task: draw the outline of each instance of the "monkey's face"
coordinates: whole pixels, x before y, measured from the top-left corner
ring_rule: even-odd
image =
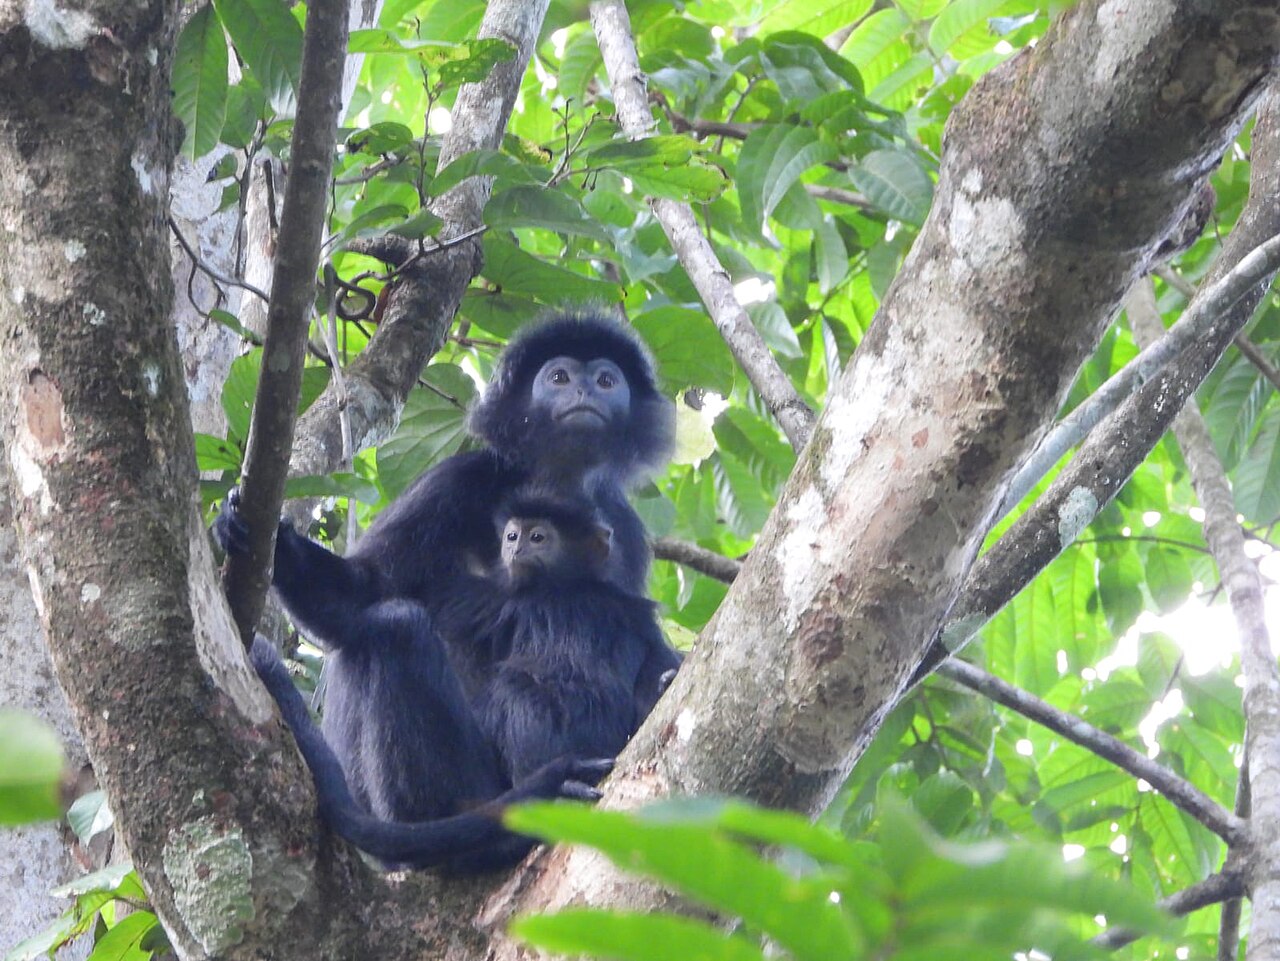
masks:
[[[619,427],[627,423],[631,403],[630,388],[619,366],[608,358],[597,358],[585,362],[569,357],[556,357],[544,363],[533,380],[531,402],[534,409],[560,430],[598,434],[611,427]]]
[[[505,525],[502,534],[501,558],[512,584],[523,585],[539,577],[557,572],[565,563],[562,539],[558,530],[550,523],[539,519],[510,518]]]

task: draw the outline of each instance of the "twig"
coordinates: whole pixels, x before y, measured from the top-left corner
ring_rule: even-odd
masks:
[[[241,280],[225,275],[206,264],[182,233],[173,217],[169,216],[168,223],[171,231],[184,251],[195,267],[218,283],[228,286],[238,287],[255,295],[265,303],[269,303],[268,295],[255,286]]]
[[[1011,709],[1108,761],[1137,778],[1143,779],[1172,803],[1231,844],[1243,843],[1248,837],[1247,823],[1224,808],[1189,782],[1174,774],[1116,738],[971,664],[952,658],[939,668],[939,673]]]
[[[698,227],[690,205],[651,197],[650,205],[721,335],[795,450],[801,450],[811,434],[815,420],[814,412],[806,405],[738,301],[728,274]],[[620,0],[595,0],[590,7],[591,20],[607,71],[621,128],[632,141],[647,136],[654,126],[646,91],[646,79],[640,68],[625,4]]]
[[[1237,899],[1245,893],[1244,877],[1238,872],[1225,870],[1159,901],[1157,906],[1173,915],[1182,916],[1211,905]],[[1115,928],[1106,931],[1091,940],[1094,945],[1107,949],[1118,949],[1136,941],[1141,935],[1127,929]]]
[[[674,538],[664,537],[656,540],[653,545],[654,556],[659,559],[673,561],[691,569],[725,583],[730,583],[734,580],[741,568],[741,561],[717,553],[694,544]]]
[[[874,206],[864,195],[848,189],[817,184],[803,184],[804,188],[807,193],[816,199],[852,206],[865,211],[875,210]]]
[[[1237,961],[1239,950],[1242,899],[1238,896],[1223,902],[1220,920],[1217,961]],[[1234,811],[1237,816],[1247,819],[1251,816],[1251,797],[1249,787],[1249,766],[1247,753],[1239,770]],[[1232,857],[1229,851],[1228,858]]]
[[[242,477],[241,512],[251,534],[248,554],[229,557],[225,578],[226,591],[243,642],[250,645],[264,605],[293,437],[326,206],[348,31],[347,4],[329,0],[317,0],[309,6],[291,154],[291,173],[287,180],[261,370]]]
[[[1280,391],[1280,372],[1251,340],[1241,333],[1235,337],[1233,342],[1240,351],[1276,389]],[[1198,287],[1166,266],[1152,272],[1166,283],[1189,299],[1195,296]]]

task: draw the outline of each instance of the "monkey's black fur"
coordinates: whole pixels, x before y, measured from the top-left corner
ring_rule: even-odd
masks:
[[[475,873],[496,869],[515,863],[531,849],[535,840],[504,830],[499,821],[504,806],[530,799],[563,797],[592,800],[600,794],[589,786],[609,771],[610,760],[581,761],[573,758],[560,758],[525,778],[520,785],[469,811],[430,821],[407,824],[380,820],[366,813],[351,795],[339,760],[311,720],[305,705],[274,648],[262,636],[256,637],[251,653],[252,664],[279,707],[316,782],[319,812],[336,833],[390,866],[440,867],[450,873]]]
[[[505,517],[550,522],[562,539],[561,554],[531,582],[510,586],[480,635],[490,638],[489,647],[503,655],[476,703],[480,725],[496,747],[514,784],[563,754],[579,758],[614,757],[652,709],[669,676],[682,662],[659,630],[653,602],[621,590],[603,577],[597,552],[601,528],[586,506],[543,494],[518,497],[508,504]]]
[[[497,666],[478,697],[473,714],[447,664],[435,660],[439,649],[424,610],[412,602],[399,602],[374,629],[418,650],[421,664],[441,673],[441,689],[451,693],[433,706],[440,712],[435,729],[455,731],[457,736],[439,750],[436,789],[448,784],[449,797],[491,802],[462,812],[456,804],[422,823],[399,823],[370,816],[365,812],[386,802],[385,797],[353,798],[342,772],[353,773],[353,763],[340,763],[313,725],[274,650],[262,638],[256,639],[252,659],[295,734],[316,781],[322,815],[338,834],[394,866],[441,867],[457,873],[501,868],[526,854],[532,842],[502,830],[495,820],[503,805],[532,797],[596,797],[586,782],[599,776],[647,715],[681,659],[660,634],[652,602],[625,592],[601,577],[601,528],[586,506],[544,496],[515,498],[499,517],[498,530],[511,518],[551,524],[561,540],[558,548],[527,582],[504,583],[501,570],[492,578],[472,578],[462,600],[440,609],[467,619],[477,641],[492,652]],[[365,784],[386,783],[388,771],[358,768]],[[377,752],[355,759],[366,764],[383,759]]]
[[[471,429],[490,446],[451,457],[423,475],[382,513],[347,558],[336,556],[282,523],[277,537],[273,586],[293,621],[328,652],[330,665],[324,731],[358,805],[378,819],[413,823],[452,817],[511,789],[510,771],[475,713],[481,696],[495,718],[490,688],[507,653],[486,617],[495,589],[479,572],[494,570],[500,552],[492,515],[513,493],[533,482],[585,503],[612,532],[612,547],[603,576],[621,595],[643,604],[649,556],[642,522],[625,499],[626,490],[666,457],[673,438],[674,410],[659,392],[651,359],[634,332],[602,316],[559,316],[518,333],[500,357],[488,390],[472,414]],[[624,376],[631,398],[623,416],[592,433],[562,425],[532,402],[532,383],[546,361],[556,357],[612,360]],[[630,733],[661,692],[675,654],[649,651],[642,642],[623,641],[615,683],[629,688],[628,717],[594,720],[593,707],[572,721]],[[228,498],[213,530],[226,551],[243,550],[247,534],[233,498]],[[615,619],[590,622],[590,607],[567,607],[555,617],[605,632],[616,629]],[[533,658],[549,656],[549,646],[521,643]],[[603,701],[618,704],[619,693],[611,689]]]

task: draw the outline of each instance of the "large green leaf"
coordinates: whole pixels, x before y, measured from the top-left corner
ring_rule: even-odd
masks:
[[[720,195],[727,183],[726,175],[719,167],[705,159],[702,147],[692,138],[679,135],[660,135],[629,141],[612,141],[580,151],[576,159],[593,170],[612,170],[631,179],[643,195],[700,203],[710,202]]]
[[[783,124],[772,124],[753,131],[743,143],[737,166],[738,188],[744,222],[749,229],[758,231],[792,185],[812,166],[835,158],[835,149],[811,129]]]
[[[552,914],[521,917],[511,925],[511,934],[544,949],[567,955],[587,955],[633,961],[668,961],[676,957],[698,961],[766,961],[764,950],[739,936],[726,933],[711,923],[669,915],[596,911],[588,909],[568,909]]]
[[[93,951],[89,956],[88,961],[148,961],[152,953],[143,947],[144,940],[159,923],[157,917],[149,911],[138,911],[120,920],[108,930],[97,942]]]
[[[772,12],[760,23],[759,32],[763,35],[786,30],[803,30],[817,37],[823,37],[850,24],[857,23],[872,5],[872,0],[784,0],[773,8]]]
[[[277,0],[212,0],[220,19],[241,57],[252,72],[278,115],[292,115],[301,76],[303,31],[286,6]]]
[[[172,76],[174,111],[186,128],[182,151],[194,160],[211,151],[219,141],[226,115],[228,91],[228,51],[222,25],[211,2],[206,3],[192,17],[180,33],[175,50]]]
[[[666,306],[647,311],[633,318],[633,324],[653,352],[658,364],[659,375],[665,388],[675,390],[690,387],[702,387],[727,396],[733,388],[736,365],[722,337],[711,320],[703,312],[674,306]]]
[[[466,413],[476,394],[474,383],[461,368],[446,364],[433,364],[424,371],[424,379],[432,388],[419,387],[411,392],[406,402],[399,427],[394,435],[379,447],[377,456],[379,477],[389,497],[398,496],[417,476],[446,457],[458,451],[466,438]]]
[[[933,182],[912,156],[900,150],[878,150],[869,154],[849,170],[849,176],[856,187],[877,207],[896,219],[915,225],[922,224],[932,203]]]
[[[1234,484],[1235,506],[1247,519],[1260,524],[1271,524],[1280,513],[1280,406],[1273,406],[1262,421],[1256,435],[1241,459],[1235,471]]]
[[[968,31],[976,26],[984,27],[988,18],[1006,4],[1006,0],[951,0],[945,10],[941,11],[930,27],[929,34],[929,46],[939,55],[945,54],[958,39]]]
[[[510,811],[506,820],[512,828],[558,841],[590,844],[625,869],[645,873],[718,910],[741,918],[749,925],[764,932],[799,961],[821,961],[852,956],[861,936],[831,897],[832,880],[819,873],[805,877],[792,876],[737,841],[702,826],[578,806],[539,804]]]
[[[615,303],[621,300],[621,292],[617,286],[556,265],[529,254],[508,240],[491,233],[484,236],[485,277],[506,292],[533,297],[545,303],[584,302]]]

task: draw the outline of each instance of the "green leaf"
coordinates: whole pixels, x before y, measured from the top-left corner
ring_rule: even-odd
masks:
[[[1184,550],[1155,546],[1147,554],[1145,563],[1147,579],[1147,585],[1158,610],[1162,613],[1170,613],[1185,602],[1191,592],[1194,578]]]
[[[252,409],[261,367],[262,349],[257,348],[233,361],[223,388],[221,401],[228,423],[228,441],[242,447],[248,433]],[[299,404],[299,413],[306,410],[327,386],[330,374],[327,367],[306,367],[303,372],[302,389]]]
[[[541,186],[544,181],[527,166],[515,158],[496,150],[482,149],[466,153],[457,158],[432,179],[430,187],[432,196],[440,196],[471,176],[492,176],[511,184]]]
[[[723,170],[705,158],[702,146],[692,138],[681,135],[660,135],[631,141],[617,140],[581,150],[577,156],[578,161],[586,163],[591,170],[612,170],[631,179],[643,195],[690,202],[709,203],[723,192],[728,180]]]
[[[591,80],[597,73],[603,62],[594,34],[589,30],[584,30],[576,35],[566,46],[559,73],[559,91],[564,97],[579,100],[583,97]]]
[[[492,228],[506,229],[533,227],[573,235],[587,236],[605,243],[609,242],[609,233],[595,220],[590,217],[579,202],[558,189],[532,186],[516,186],[496,194],[484,208],[484,222]]]
[[[62,811],[59,788],[64,762],[62,749],[56,734],[51,727],[33,716],[12,708],[0,708],[0,825],[15,825],[60,817]]]
[[[1106,684],[1095,687],[1086,694],[1080,711],[1081,717],[1097,728],[1118,735],[1137,728],[1137,724],[1152,710],[1153,698],[1143,685],[1113,677]]]
[[[839,52],[860,68],[864,69],[894,44],[899,42],[905,31],[909,29],[911,23],[903,12],[895,6],[874,13],[858,25],[841,47]]]
[[[96,835],[110,828],[114,823],[113,813],[102,790],[96,790],[87,793],[76,800],[67,811],[67,819],[78,839],[86,844]]]
[[[289,478],[286,484],[285,498],[327,497],[332,496],[349,497],[364,503],[372,504],[377,503],[380,498],[380,493],[376,485],[352,473],[340,472],[328,475],[312,475]]]
[[[765,490],[744,465],[727,451],[720,450],[711,461],[719,510],[731,532],[741,538],[751,538],[761,530],[773,506],[771,492]]]
[[[36,961],[53,957],[55,951],[80,933],[73,907],[58,917],[47,927],[9,949],[3,957],[3,961]]]
[[[769,348],[784,358],[795,359],[804,355],[794,328],[782,307],[775,302],[770,301],[751,305],[747,309],[751,319]]]
[[[1215,672],[1198,677],[1184,676],[1179,682],[1186,704],[1197,724],[1231,742],[1238,743],[1244,739],[1244,721],[1242,705],[1242,691],[1236,684],[1233,674]]]
[[[195,446],[198,469],[203,472],[230,470],[239,472],[243,459],[243,453],[235,443],[225,438],[220,438],[207,434],[195,432]]]
[[[484,257],[484,276],[506,292],[533,297],[545,303],[587,302],[616,303],[622,299],[619,287],[547,262],[524,251],[508,240],[489,232],[483,239]]]
[[[1180,646],[1165,634],[1155,632],[1142,634],[1139,639],[1137,669],[1148,695],[1153,698],[1163,698],[1168,689],[1169,683],[1183,660]]]
[[[1006,4],[1007,0],[951,0],[946,9],[941,12],[931,26],[929,33],[929,45],[939,55],[945,54],[959,38],[976,25],[985,27],[988,18]]]
[[[634,318],[633,324],[655,356],[662,385],[670,392],[689,387],[702,387],[727,396],[731,393],[735,379],[736,365],[722,337],[711,320],[703,312],[675,306],[665,306],[650,310]]]
[[[505,821],[514,829],[558,841],[591,844],[621,867],[649,875],[722,912],[732,914],[769,935],[798,961],[824,961],[852,956],[861,938],[849,919],[830,898],[833,880],[820,873],[801,878],[794,877],[742,844],[700,826],[667,821],[643,819],[632,814],[561,804],[536,804],[510,810]]]
[[[148,961],[151,953],[141,948],[141,942],[158,924],[157,916],[147,911],[138,911],[122,919],[107,931],[98,941],[87,961]]]
[[[126,863],[115,864],[83,876],[51,890],[51,894],[56,897],[77,897],[93,892],[111,892],[122,898],[136,897],[141,898],[145,897],[132,864]]]
[[[415,388],[408,396],[397,432],[378,448],[377,459],[379,478],[388,496],[394,498],[424,471],[459,450],[466,438],[466,413],[476,393],[474,383],[461,368],[448,364],[433,364],[424,370],[423,379],[435,389]]]
[[[225,120],[228,94],[228,52],[223,28],[211,3],[207,3],[194,14],[183,29],[177,41],[172,72],[174,111],[185,127],[185,137],[181,150],[194,160],[208,153],[218,144]]]
[[[252,72],[278,115],[292,115],[300,81],[303,40],[303,29],[280,0],[212,0],[220,19],[241,57]]]
[[[577,909],[568,909],[553,914],[524,916],[513,922],[511,932],[519,939],[560,954],[615,958],[624,961],[669,961],[675,957],[695,961],[765,961],[766,956],[763,950],[740,936],[729,934],[706,922],[663,914],[643,914]]]
[[[763,36],[780,31],[802,30],[816,37],[823,37],[851,24],[857,23],[872,5],[872,0],[782,0],[759,25],[758,32]]]
[[[1248,519],[1257,523],[1270,523],[1280,512],[1280,406],[1273,406],[1264,418],[1258,432],[1236,468],[1233,489],[1237,509]]]
[[[933,183],[911,155],[903,151],[886,149],[872,152],[849,170],[849,177],[856,187],[877,207],[894,218],[913,225],[922,224],[932,204]]]
[[[742,145],[737,164],[738,188],[744,224],[757,233],[789,188],[812,166],[835,159],[836,151],[832,145],[821,140],[812,129],[771,123],[753,131]]]

